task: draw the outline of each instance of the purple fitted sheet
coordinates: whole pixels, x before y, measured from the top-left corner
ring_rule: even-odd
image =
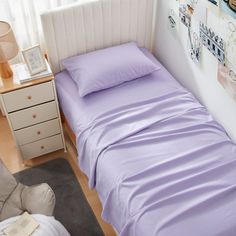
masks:
[[[61,107],[77,137],[78,159],[80,166],[89,178],[90,187],[95,187],[103,204],[103,218],[114,226],[121,236],[141,236],[145,235],[172,236],[234,236],[236,231],[236,146],[227,135],[221,125],[214,121],[205,108],[164,69],[148,52],[144,51],[146,55],[160,65],[161,69],[153,74],[109,89],[94,93],[84,98],[79,98],[75,84],[65,71],[56,76],[56,84]]]

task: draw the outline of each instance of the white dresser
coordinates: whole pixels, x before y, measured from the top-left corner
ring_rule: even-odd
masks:
[[[2,80],[0,82],[0,96],[4,112],[8,121],[17,146],[21,156],[22,156],[23,160],[27,160],[61,149],[65,148],[65,143],[63,133],[55,86],[54,79],[53,77],[47,77],[42,79],[29,82],[25,84],[20,84],[15,82],[14,79]]]

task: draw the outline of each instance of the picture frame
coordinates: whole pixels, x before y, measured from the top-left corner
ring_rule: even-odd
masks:
[[[47,67],[44,56],[41,49],[39,45],[37,45],[30,48],[23,50],[22,53],[23,56],[26,64],[28,68],[30,75],[34,75],[43,71],[47,70]]]

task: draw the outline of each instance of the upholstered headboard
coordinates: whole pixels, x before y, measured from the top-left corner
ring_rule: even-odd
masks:
[[[153,32],[154,31],[155,5],[156,0],[99,0],[95,1],[89,1],[84,3],[58,8],[54,10],[43,13],[41,16],[42,25],[50,64],[54,73],[60,72],[63,68],[60,63],[61,59],[99,49],[131,41],[136,41],[140,47],[145,47],[152,50]]]

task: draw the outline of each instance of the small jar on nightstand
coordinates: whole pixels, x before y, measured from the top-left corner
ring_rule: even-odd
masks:
[[[19,83],[13,76],[13,78],[7,79],[0,79],[0,98],[3,111],[6,116],[20,154],[24,161],[61,149],[66,150],[58,103],[54,80],[54,76],[49,76],[35,80],[32,80],[22,84]]]

